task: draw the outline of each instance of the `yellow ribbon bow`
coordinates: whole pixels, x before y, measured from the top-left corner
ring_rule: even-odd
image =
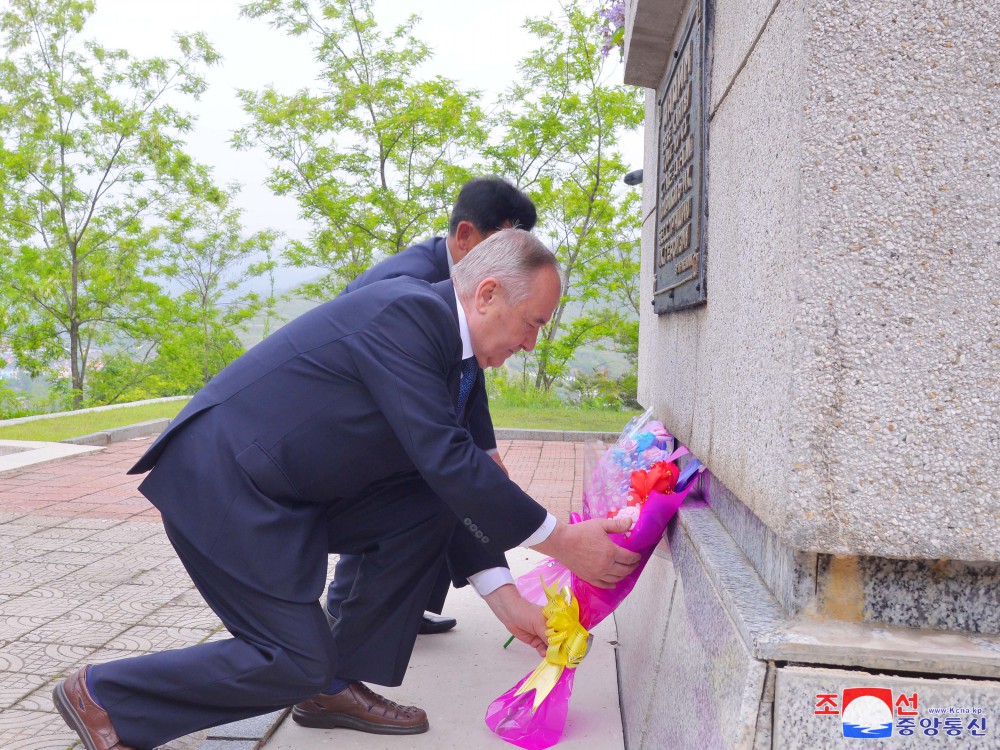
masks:
[[[546,616],[548,645],[545,658],[516,692],[516,696],[535,690],[532,712],[537,709],[553,689],[566,668],[574,669],[581,662],[589,650],[591,638],[589,633],[579,621],[579,604],[567,585],[560,590],[555,585],[551,589],[546,587],[543,579],[542,586],[549,600],[542,612]]]

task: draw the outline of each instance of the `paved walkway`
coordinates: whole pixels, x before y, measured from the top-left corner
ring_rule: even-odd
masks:
[[[99,452],[0,475],[0,747],[4,750],[65,750],[78,745],[52,706],[50,694],[57,679],[83,665],[229,637],[196,592],[163,533],[158,513],[136,490],[140,478],[124,474],[151,442],[150,437],[113,444]],[[579,508],[582,487],[583,443],[528,441],[502,441],[499,448],[513,479],[561,519]],[[178,739],[166,746],[170,750],[195,750],[205,734]],[[478,731],[482,713],[469,719]],[[494,697],[489,689],[482,697],[486,703]],[[410,747],[404,741],[391,747]]]
[[[403,737],[377,735],[342,729],[324,730],[297,726],[289,717],[284,719],[262,750],[516,750],[492,734],[483,720],[488,705],[536,668],[541,660],[535,651],[516,641],[506,650],[502,647],[509,635],[476,594],[467,587],[450,593],[446,611],[458,619],[458,627],[445,634],[419,637],[402,686],[377,690],[402,705],[417,704],[427,711],[431,729],[425,734]],[[574,676],[573,696],[564,734],[554,750],[625,750],[618,698],[615,647],[618,638],[612,617],[593,629],[594,640],[585,661]],[[514,575],[521,575],[535,566],[543,557],[530,550],[517,550],[508,555]],[[251,748],[221,747],[211,750],[251,750]]]

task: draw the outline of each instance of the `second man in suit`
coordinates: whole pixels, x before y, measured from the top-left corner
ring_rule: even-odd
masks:
[[[434,283],[450,279],[452,268],[483,240],[502,228],[516,227],[529,232],[534,228],[537,218],[535,207],[527,196],[506,180],[493,176],[473,178],[462,187],[452,208],[447,237],[436,236],[389,257],[374,266],[346,286],[341,294],[347,294],[377,281],[404,276]],[[507,473],[498,452],[482,375],[477,377],[467,412],[467,426],[476,446],[485,451]],[[342,555],[337,562],[334,579],[328,589],[327,611],[332,621],[340,616],[341,606],[355,588],[360,555]],[[440,615],[452,579],[445,564],[425,609]],[[431,615],[425,611],[419,627],[420,634],[444,633],[456,625],[454,618]],[[496,586],[507,578],[500,569],[483,576],[482,590],[489,588],[491,579]]]

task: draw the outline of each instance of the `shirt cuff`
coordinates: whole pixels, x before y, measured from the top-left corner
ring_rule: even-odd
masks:
[[[502,586],[514,583],[514,579],[509,569],[505,567],[497,567],[484,570],[469,576],[468,581],[482,598],[486,596]]]
[[[490,456],[493,456],[498,454],[498,449],[496,448],[493,448],[485,450],[485,453]]]
[[[549,537],[556,525],[556,519],[551,513],[547,513],[546,518],[542,525],[530,536],[518,546],[525,547],[530,547],[539,544]]]

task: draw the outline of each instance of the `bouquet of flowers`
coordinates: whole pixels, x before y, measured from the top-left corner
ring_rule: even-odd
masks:
[[[584,464],[590,464],[582,505],[582,518],[574,513],[571,522],[596,518],[610,518],[625,515],[632,519],[631,530],[610,537],[618,545],[641,554],[639,565],[611,589],[598,588],[578,578],[560,563],[550,557],[516,582],[523,597],[541,605],[547,619],[549,643],[545,659],[538,668],[493,702],[487,710],[486,722],[492,731],[506,741],[528,750],[542,750],[557,743],[563,732],[576,666],[583,660],[592,639],[587,631],[608,616],[631,591],[673,516],[683,502],[702,463],[691,456],[681,471],[675,461],[689,454],[687,448],[674,446],[674,440],[661,423],[649,420],[651,410],[628,424],[614,446],[599,456],[589,445]]]

